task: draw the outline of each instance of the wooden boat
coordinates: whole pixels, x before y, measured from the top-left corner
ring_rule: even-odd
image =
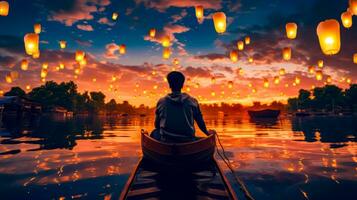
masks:
[[[278,118],[278,117],[280,114],[280,110],[273,110],[269,109],[265,109],[263,110],[258,110],[252,111],[254,110],[248,110],[248,113],[251,118]]]
[[[235,193],[213,155],[215,150],[215,135],[211,135],[203,139],[189,143],[171,144],[160,142],[148,136],[147,132],[142,132],[141,137],[143,156],[139,161],[129,178],[125,186],[122,191],[120,198],[121,200],[162,199],[178,200],[185,199],[213,199],[236,200],[237,198]]]

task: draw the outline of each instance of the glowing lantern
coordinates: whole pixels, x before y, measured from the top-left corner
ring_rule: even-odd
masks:
[[[211,78],[211,82],[212,84],[216,83],[216,78],[214,77]]]
[[[238,69],[238,74],[242,76],[244,74],[244,70],[241,68]]]
[[[35,59],[38,59],[40,56],[40,51],[36,52],[31,56]]]
[[[168,48],[164,48],[163,53],[162,55],[164,59],[169,59],[171,54],[171,52],[170,48],[166,47]]]
[[[357,0],[349,0],[349,6],[350,12],[354,14],[355,15],[357,15]]]
[[[243,50],[244,48],[244,42],[242,41],[238,41],[237,43],[237,47],[239,50]]]
[[[355,53],[353,57],[353,61],[356,65],[357,63],[357,53]]]
[[[230,53],[230,58],[232,62],[237,62],[238,60],[238,51],[236,50],[231,50]]]
[[[78,68],[77,67],[74,71],[74,72],[76,75],[80,74],[80,71],[82,71]]]
[[[26,90],[30,90],[31,88],[31,86],[30,85],[26,85]]]
[[[246,36],[245,39],[245,44],[248,45],[250,44],[251,40],[252,39],[248,36]]]
[[[82,67],[86,65],[87,65],[87,59],[84,58],[83,60],[79,61],[80,66]]]
[[[253,63],[254,61],[253,57],[249,57],[248,60],[249,63]]]
[[[25,71],[28,70],[28,66],[29,64],[28,60],[24,59],[21,61],[21,69]]]
[[[47,69],[42,69],[40,75],[41,78],[46,78],[48,72]]]
[[[279,71],[279,75],[285,75],[286,72],[284,68],[281,68]]]
[[[319,23],[318,27],[317,28],[317,33],[319,40],[320,46],[323,53],[327,55],[332,55],[337,54],[340,50],[341,45],[340,38],[340,26],[338,21],[333,19],[331,19]]]
[[[119,53],[121,54],[125,54],[126,52],[126,45],[122,44],[119,46]]]
[[[179,61],[176,57],[174,60],[173,58],[173,64],[175,65],[179,65]]]
[[[34,33],[39,34],[41,33],[41,24],[34,24]]]
[[[228,81],[228,88],[231,88],[229,89],[233,88],[233,81]]]
[[[200,6],[196,6],[195,9],[196,17],[199,23],[202,23],[204,15],[204,10],[203,6],[199,5]]]
[[[346,83],[350,84],[352,82],[350,78],[347,78],[346,81]]]
[[[352,25],[352,14],[348,11],[345,12],[341,14],[341,19],[342,23],[345,28],[350,28]]]
[[[323,68],[324,64],[323,60],[318,60],[318,67]]]
[[[97,81],[96,78],[93,78],[92,81],[95,82]]]
[[[10,75],[6,75],[5,77],[5,81],[8,83],[12,83],[13,81],[12,77]]]
[[[66,47],[67,42],[62,40],[63,41],[59,41],[60,47],[61,49],[65,49]]]
[[[283,49],[283,59],[287,61],[291,59],[291,48],[287,47]]]
[[[114,12],[112,15],[112,18],[114,21],[117,20],[118,16],[119,16],[118,13]]]
[[[216,94],[213,90],[211,93],[211,97],[212,95],[213,97],[217,95]]]
[[[64,69],[65,67],[66,66],[62,63],[60,63],[59,66],[60,69]]]
[[[249,83],[248,86],[249,87],[251,88],[253,86],[252,83]]]
[[[295,77],[295,81],[294,84],[296,85],[301,83],[301,79],[299,77]]]
[[[151,28],[149,31],[149,35],[152,39],[153,38],[156,36],[156,29],[155,28]]]
[[[309,66],[308,71],[310,74],[314,74],[315,72],[315,67],[313,66]]]
[[[25,48],[26,52],[28,55],[32,55],[39,51],[39,35],[34,33],[28,33],[30,34],[26,34],[24,38]]]
[[[331,83],[332,81],[332,80],[331,76],[327,76],[327,80],[326,78],[327,83]]]
[[[9,10],[9,3],[6,1],[0,1],[0,16],[8,16]]]
[[[264,79],[264,87],[267,88],[269,87],[269,83],[268,79]]]
[[[256,93],[257,91],[254,87],[252,90],[252,93]]]
[[[286,32],[287,38],[291,39],[295,39],[297,35],[297,29],[298,27],[296,23],[287,23],[286,26]]]
[[[170,42],[170,37],[166,35],[166,36],[163,37],[161,43],[162,41],[162,46],[165,47],[169,47],[171,45]]]
[[[214,13],[212,17],[213,19],[216,32],[220,34],[224,33],[226,30],[226,16],[224,12],[218,12]]]
[[[275,76],[274,78],[274,82],[275,84],[279,84],[280,82],[280,77],[279,76]]]
[[[323,74],[321,70],[317,70],[319,71],[316,71],[316,80],[317,80],[319,81],[323,79]]]
[[[85,52],[80,50],[77,50],[75,54],[75,60],[78,62],[82,62],[80,61],[84,60],[85,56]]]

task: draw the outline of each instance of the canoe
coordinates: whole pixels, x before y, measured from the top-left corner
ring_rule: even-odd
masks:
[[[119,199],[123,200],[160,199],[180,200],[185,199],[207,199],[230,200],[237,200],[236,194],[228,181],[214,156],[207,152],[211,152],[211,148],[208,144],[213,142],[215,145],[214,135],[201,140],[188,143],[176,144],[168,144],[160,142],[151,138],[144,132],[141,139],[142,141],[143,156],[136,165],[123,189]],[[198,158],[211,158],[198,161],[192,160],[186,160],[186,164],[191,163],[192,168],[188,168],[185,164],[184,171],[178,162],[174,162],[170,157],[178,156],[180,161],[191,158],[197,158],[198,153],[201,153],[212,156],[198,156]],[[166,159],[164,162],[157,162],[158,157]],[[192,149],[192,153],[188,152]],[[163,153],[159,154],[161,150]],[[150,150],[149,154],[146,153]],[[193,146],[195,144],[198,146]]]
[[[251,118],[278,118],[278,117],[280,114],[280,110],[273,110],[269,109],[265,109],[263,110],[258,110],[254,111],[252,110],[248,110],[248,113]]]

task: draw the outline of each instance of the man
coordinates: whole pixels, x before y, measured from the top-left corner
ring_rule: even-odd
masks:
[[[210,134],[206,127],[205,123],[203,119],[202,114],[199,107],[198,101],[194,98],[185,93],[181,93],[184,84],[185,78],[181,72],[174,71],[167,74],[167,79],[172,92],[159,100],[157,104],[156,113],[155,125],[155,129],[151,136],[159,140],[166,142],[186,142],[195,140],[195,134],[194,122],[195,120],[201,131],[207,135]]]

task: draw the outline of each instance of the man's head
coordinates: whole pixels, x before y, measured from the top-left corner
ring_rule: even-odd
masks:
[[[176,71],[172,71],[167,75],[167,79],[169,83],[169,85],[172,91],[181,91],[181,90],[183,87],[185,79],[185,76],[180,72]]]

